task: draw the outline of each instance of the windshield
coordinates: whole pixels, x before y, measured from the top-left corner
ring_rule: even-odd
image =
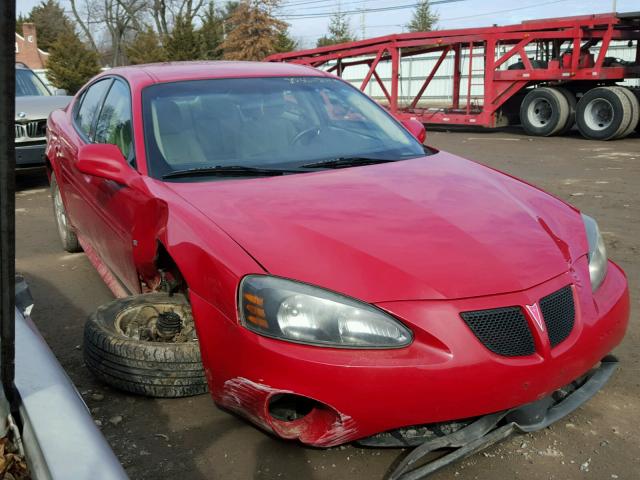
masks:
[[[15,96],[50,96],[50,93],[44,84],[33,71],[26,69],[19,69],[17,68],[15,72]]]
[[[420,143],[383,109],[358,90],[340,80],[324,77],[272,77],[189,81],[152,85],[143,91],[143,114],[150,175],[156,178],[171,177],[171,172],[232,166],[291,169],[339,159],[399,160],[424,156],[426,152]]]

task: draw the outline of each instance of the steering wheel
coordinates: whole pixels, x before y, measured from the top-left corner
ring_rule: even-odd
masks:
[[[319,127],[312,127],[303,130],[297,134],[296,134],[294,138],[292,139],[291,144],[294,145],[301,141],[304,137],[306,137],[313,133],[315,137],[316,136],[320,135],[321,128]]]

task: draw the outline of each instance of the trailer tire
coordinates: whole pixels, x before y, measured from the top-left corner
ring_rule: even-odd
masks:
[[[574,93],[568,89],[564,87],[553,87],[558,91],[566,98],[569,105],[569,115],[566,122],[565,126],[560,129],[557,134],[559,135],[563,135],[570,131],[575,124],[576,109],[577,105],[577,101],[576,97]]]
[[[631,89],[628,90],[635,96],[639,103],[640,105],[640,88],[636,88],[638,87]],[[640,133],[640,119],[638,123],[636,126],[636,132]]]
[[[126,315],[139,315],[139,312],[148,307],[154,308],[158,311],[180,312],[183,319],[191,315],[190,305],[185,296],[151,293],[119,299],[99,307],[89,318],[85,326],[84,337],[84,358],[87,367],[98,379],[109,385],[124,391],[151,397],[185,397],[204,393],[208,390],[200,354],[199,344],[195,335],[187,341],[179,342],[165,342],[136,339],[124,333],[123,327]],[[185,326],[188,320],[182,320]]]
[[[559,90],[547,87],[540,87],[532,90],[525,96],[520,107],[520,120],[523,127],[529,135],[542,136],[550,136],[555,135],[565,128],[568,122],[570,114],[570,108],[569,101]]]
[[[624,92],[618,87],[596,87],[584,94],[578,103],[576,111],[576,123],[580,132],[585,138],[597,140],[609,140],[614,139],[625,132],[632,122],[632,103]]]
[[[637,129],[640,124],[640,103],[638,99],[634,93],[629,89],[625,87],[619,86],[617,87],[611,87],[626,95],[631,105],[631,118],[630,123],[625,131],[619,134],[616,138],[624,138],[631,134],[635,130]]]

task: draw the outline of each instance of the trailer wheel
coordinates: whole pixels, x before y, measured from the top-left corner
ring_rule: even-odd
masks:
[[[574,93],[568,89],[564,87],[554,87],[554,89],[560,92],[566,98],[569,105],[569,115],[566,122],[565,126],[560,129],[557,134],[559,135],[563,135],[569,131],[575,124],[577,101],[576,97]]]
[[[527,94],[522,102],[520,109],[520,119],[523,127],[528,134],[538,136],[550,136],[555,135],[565,128],[569,120],[570,114],[570,107],[569,102],[565,96],[559,91],[555,89],[547,87],[540,87],[532,90]]]
[[[603,140],[609,140],[617,138],[627,130],[633,119],[633,107],[631,101],[619,87],[597,87],[584,94],[578,103],[576,111],[576,123],[581,134],[588,139]]]
[[[627,97],[631,105],[631,120],[629,125],[626,130],[619,134],[616,138],[624,138],[630,134],[640,126],[640,103],[638,99],[634,93],[628,88],[619,86],[620,87],[612,87],[621,92]]]
[[[111,386],[129,392],[152,397],[184,397],[207,392],[207,384],[201,360],[199,345],[195,331],[190,306],[185,296],[178,294],[173,295],[153,293],[118,299],[100,307],[89,318],[85,326],[84,339],[84,356],[87,367],[98,379]]]
[[[629,91],[635,96],[640,106],[640,88],[634,88],[627,91]],[[636,126],[636,130],[639,134],[640,132],[640,120],[639,120]]]

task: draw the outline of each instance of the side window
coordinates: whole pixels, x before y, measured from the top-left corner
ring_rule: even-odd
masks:
[[[105,93],[111,82],[111,79],[106,79],[97,82],[89,87],[83,95],[82,102],[77,112],[76,119],[76,124],[80,131],[91,140],[92,138],[92,127]]]
[[[128,159],[132,149],[132,130],[131,107],[130,93],[128,87],[121,81],[115,80],[105,100],[97,122],[94,140],[97,143],[113,144],[119,147],[124,157]]]

